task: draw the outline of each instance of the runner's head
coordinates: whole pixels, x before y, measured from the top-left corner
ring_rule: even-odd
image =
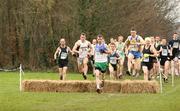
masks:
[[[61,38],[59,42],[59,45],[63,46],[66,45],[66,42],[64,38]]]
[[[85,33],[81,33],[80,38],[81,41],[85,41],[86,39],[86,34]]]
[[[124,37],[122,36],[118,36],[118,42],[123,42]]]
[[[130,33],[132,37],[135,37],[137,33],[138,32],[134,29],[131,29]]]
[[[160,42],[160,36],[156,36],[155,38],[155,42]]]
[[[103,39],[104,39],[102,35],[100,33],[97,37],[97,41],[99,44],[103,43]]]
[[[110,49],[113,51],[117,50],[116,49],[116,47],[115,43],[110,43]]]
[[[95,40],[97,39],[93,39],[92,42],[93,45],[95,45],[97,41]]]
[[[149,46],[151,43],[151,39],[152,38],[148,37],[146,38],[145,39],[145,44]]]
[[[173,39],[176,40],[178,35],[176,32],[173,34]]]
[[[167,42],[166,39],[162,39],[161,42],[162,45],[166,45]]]
[[[110,43],[113,43],[114,42],[114,38],[110,38]]]
[[[154,36],[151,36],[150,39],[151,39],[151,43],[154,43],[155,41],[155,40]]]

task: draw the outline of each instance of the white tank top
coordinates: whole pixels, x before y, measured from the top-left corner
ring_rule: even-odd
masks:
[[[79,58],[83,58],[87,57],[88,51],[89,50],[88,45],[88,41],[83,41],[85,42],[80,41],[80,45],[79,52],[80,50],[79,57]]]

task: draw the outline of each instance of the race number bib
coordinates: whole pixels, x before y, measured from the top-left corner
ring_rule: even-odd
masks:
[[[87,57],[88,51],[88,47],[87,47],[83,46],[85,47],[80,47],[80,51],[79,56],[81,58],[83,58]]]
[[[131,51],[137,51],[138,49],[137,45],[135,44],[137,44],[136,40],[131,40],[130,44],[131,42],[130,46],[129,46]]]
[[[143,61],[145,62],[149,62],[149,57],[146,57],[146,59],[145,57]]]
[[[162,52],[162,56],[168,56],[168,50],[167,49],[163,49]]]
[[[88,57],[87,56],[88,51],[87,53],[87,51],[83,51],[79,53],[79,57],[82,58]]]
[[[63,52],[62,51],[60,59],[66,59],[67,57],[67,53]]]
[[[87,47],[83,47],[82,46],[81,51],[87,51]]]
[[[179,44],[178,42],[174,42],[173,44],[173,48],[178,48]]]
[[[117,64],[117,62],[116,57],[110,57],[110,63],[113,64]]]
[[[102,56],[103,55],[99,52],[95,52],[95,58],[96,60],[100,60],[103,59]]]
[[[107,55],[105,54],[103,54],[99,52],[95,52],[95,62],[107,62]]]
[[[144,57],[143,62],[149,62],[149,56],[151,55],[147,54],[142,55],[144,56],[143,59]]]

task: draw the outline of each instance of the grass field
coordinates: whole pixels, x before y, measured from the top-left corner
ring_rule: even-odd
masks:
[[[170,79],[168,84],[163,84],[163,94],[134,94],[106,93],[102,94],[92,93],[55,93],[45,92],[41,93],[25,92],[19,92],[19,77],[18,72],[0,72],[0,111],[180,111],[180,78],[176,78],[174,87],[171,86]],[[26,72],[23,79],[54,79],[52,80],[58,79],[57,73],[40,73]],[[77,74],[69,74],[67,79],[82,79],[81,75]],[[94,79],[90,74],[88,77],[93,80]]]

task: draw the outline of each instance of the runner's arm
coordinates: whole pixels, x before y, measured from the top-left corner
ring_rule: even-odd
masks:
[[[54,59],[58,58],[57,57],[57,55],[59,51],[59,47],[58,47],[55,52],[54,55]]]
[[[150,50],[153,54],[149,56],[153,57],[157,57],[158,55],[156,50],[154,46],[151,46]]]
[[[128,47],[128,46],[130,43],[129,39],[127,38],[125,42],[124,41],[124,46],[127,47]]]
[[[78,46],[78,41],[77,41],[74,46],[72,50],[74,54],[75,53],[79,53],[79,51],[77,49],[79,45]]]
[[[129,47],[130,43],[129,39],[128,37],[124,43],[125,55],[128,56]]]
[[[105,47],[104,53],[107,54],[111,54],[112,52],[113,51],[109,50],[107,44]]]
[[[170,56],[172,56],[172,52],[173,48],[169,46],[168,45],[168,49]]]
[[[89,51],[89,55],[91,55],[93,51],[93,50],[92,46],[90,42],[88,42],[88,46],[90,50]]]
[[[140,45],[145,45],[145,43],[144,39],[140,36]]]
[[[68,51],[72,54],[73,54],[73,51],[69,48],[71,47],[67,47]]]
[[[163,49],[162,46],[159,46],[159,50],[157,52],[158,56],[159,56]]]

